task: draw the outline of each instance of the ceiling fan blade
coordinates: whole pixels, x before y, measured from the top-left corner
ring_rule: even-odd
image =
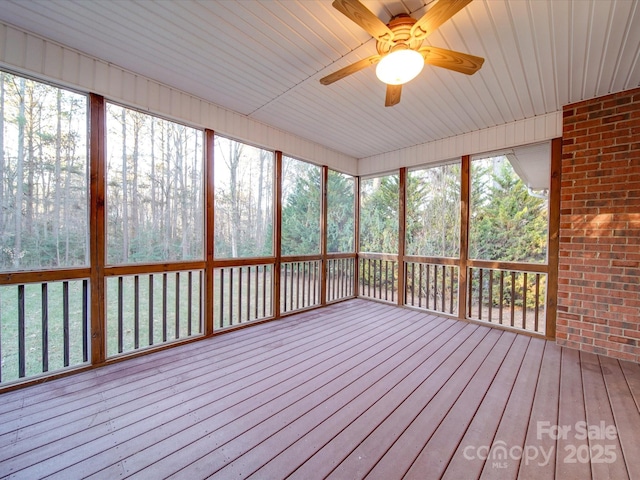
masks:
[[[425,38],[464,7],[469,4],[472,0],[439,0],[437,4],[424,15],[412,26],[410,34],[415,38],[421,40]]]
[[[419,51],[425,58],[425,63],[451,70],[468,75],[472,75],[480,69],[484,62],[484,58],[475,56],[468,54],[436,47],[426,46],[419,49]]]
[[[390,42],[393,38],[393,32],[380,19],[357,0],[334,0],[333,7],[342,13],[370,34],[377,40]]]
[[[376,64],[380,61],[381,57],[380,55],[374,55],[367,58],[354,63],[335,72],[327,76],[320,79],[320,83],[324,85],[328,85],[348,76],[372,65]]]
[[[400,102],[402,89],[402,85],[387,85],[385,103],[385,107],[390,107],[395,105]]]

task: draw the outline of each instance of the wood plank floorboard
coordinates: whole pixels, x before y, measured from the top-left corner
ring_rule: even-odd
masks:
[[[249,329],[239,330],[231,336],[226,335],[219,337],[220,341],[215,350],[204,348],[198,343],[183,346],[179,349],[170,350],[153,362],[146,361],[144,356],[127,361],[127,381],[123,382],[121,369],[101,369],[92,371],[94,375],[86,374],[74,384],[73,377],[58,380],[55,385],[45,384],[32,387],[35,391],[27,400],[16,394],[16,402],[20,403],[19,407],[40,403],[42,410],[48,410],[57,404],[68,404],[69,399],[82,399],[81,388],[85,389],[84,395],[91,396],[90,386],[99,384],[106,387],[110,381],[113,387],[107,390],[110,396],[118,396],[120,392],[113,392],[113,388],[141,388],[140,380],[149,383],[160,380],[148,373],[158,370],[168,371],[175,375],[180,373],[180,368],[187,367],[191,372],[198,361],[207,362],[223,360],[234,362],[234,356],[241,356],[272,344],[266,332],[276,333],[284,330],[291,330],[288,334],[279,336],[279,341],[285,341],[293,336],[304,335],[305,331],[322,328],[318,325],[302,324],[299,329],[294,328],[298,322],[294,320],[287,325],[277,322],[267,324],[263,327],[277,326],[279,328],[266,328],[259,333]],[[0,414],[10,409],[12,392],[8,394],[7,400],[0,408]],[[325,317],[327,324],[339,321],[336,315]]]
[[[618,437],[621,445],[621,452],[616,451],[617,459],[626,463],[627,470],[630,478],[635,479],[640,478],[640,430],[636,423],[638,413],[632,409],[637,408],[630,393],[628,380],[623,373],[620,363],[611,358],[599,357],[610,403],[615,420]]]
[[[604,425],[611,425],[615,423],[599,361],[596,355],[588,353],[581,352],[580,357],[583,387],[585,401],[586,419],[588,425],[596,425],[600,422],[604,422]],[[587,438],[590,451],[597,462],[592,463],[592,480],[626,479],[629,475],[623,462],[608,462],[600,461],[612,456],[615,452],[619,452],[621,448],[617,435],[605,436],[596,435],[592,439],[589,435]]]
[[[481,374],[475,374],[460,396],[424,446],[419,455],[411,466],[406,476],[408,478],[423,478],[423,472],[428,470],[435,476],[441,476],[447,467],[450,459],[463,435],[473,420],[482,402],[502,367],[512,351],[521,351],[525,348],[528,341],[524,336],[514,334],[504,333],[494,348],[480,366]]]
[[[575,433],[575,426],[580,422],[586,422],[586,413],[581,371],[580,354],[577,350],[563,349],[562,354],[560,395],[558,424],[564,428],[566,432],[558,435],[556,458],[556,477],[569,480],[582,480],[591,478],[591,471],[589,463],[578,461],[577,450],[584,451],[588,446],[588,440]],[[574,449],[577,455],[571,455]]]
[[[391,410],[390,405],[396,405],[403,397],[416,388],[420,379],[424,378],[424,371],[430,368],[445,345],[452,346],[457,340],[455,336],[463,326],[462,322],[440,322],[439,331],[434,329],[424,348],[393,372],[396,378],[375,384],[343,409],[335,414],[284,450],[254,473],[251,478],[276,478],[280,475],[291,475],[303,461],[308,474],[303,471],[295,472],[299,478],[306,478],[310,475],[317,475],[321,468],[327,469],[327,473],[331,471],[341,454],[356,447],[350,441],[364,438],[367,427],[375,424],[382,414]],[[354,431],[357,425],[361,426],[360,431]],[[312,456],[316,462],[310,461]]]
[[[403,475],[409,469],[417,456],[420,452],[425,440],[429,438],[442,420],[476,373],[485,359],[495,347],[502,333],[496,329],[487,333],[479,344],[474,347],[460,366],[446,381],[436,394],[423,406],[416,408],[415,413],[411,405],[406,411],[406,417],[409,421],[401,435],[395,439],[393,444],[378,461],[367,476],[376,479],[390,478],[390,476]]]
[[[473,418],[462,437],[455,452],[450,453],[451,458],[442,477],[451,480],[463,478],[479,478],[483,469],[490,447],[493,443],[501,418],[510,395],[521,368],[530,339],[530,337],[519,336],[516,342],[517,348],[510,349],[500,370],[493,380]],[[453,437],[450,441],[455,442],[459,438]]]
[[[250,442],[258,442],[268,437],[280,426],[294,419],[307,408],[333,393],[352,377],[360,375],[370,367],[369,363],[376,364],[376,356],[383,357],[381,350],[394,343],[397,337],[406,338],[416,330],[417,323],[407,324],[404,329],[399,327],[391,336],[384,330],[363,341],[360,336],[352,338],[341,355],[332,357],[326,366],[318,373],[307,368],[289,385],[278,385],[271,390],[277,390],[278,396],[263,402],[261,398],[250,397],[249,407],[237,412],[237,421],[228,424],[229,415],[236,415],[237,406],[232,406],[227,410],[209,418],[203,418],[201,422],[182,432],[180,437],[191,446],[187,455],[183,451],[167,452],[167,447],[171,449],[175,438],[166,438],[166,445],[155,445],[153,451],[147,451],[139,458],[145,462],[157,457],[157,462],[149,466],[150,472],[187,468],[181,475],[191,479],[189,471],[194,472],[202,468],[211,473],[212,465],[221,466],[254,444],[243,445],[242,440],[248,437]],[[138,458],[126,462],[127,470],[134,470],[133,466]],[[221,447],[215,452],[210,451],[211,440]],[[379,361],[391,358],[393,351]],[[246,434],[249,429],[253,429],[253,435]],[[281,399],[286,393],[286,403]]]
[[[550,435],[541,433],[544,425],[551,426],[558,425],[558,414],[560,383],[560,366],[562,351],[561,347],[551,342],[545,342],[545,348],[537,382],[535,394],[525,443],[527,450],[520,462],[519,476],[523,478],[535,478],[541,480],[550,480],[555,478],[557,440]]]
[[[359,442],[356,447],[338,466],[328,477],[336,479],[343,478],[360,478],[365,477],[408,426],[415,417],[424,407],[440,390],[468,357],[471,352],[476,349],[489,332],[476,326],[469,337],[453,352],[449,356],[442,365],[417,388],[399,405],[387,415],[383,419],[367,437]],[[413,448],[409,444],[407,448]]]
[[[354,299],[188,344],[0,395],[0,478],[31,479],[199,478],[306,479],[480,479],[640,479],[640,365],[562,348],[550,342],[484,326],[438,317],[429,313],[361,299]]]
[[[155,389],[151,393],[157,392],[161,399],[171,395],[170,402],[174,403],[187,400],[192,397],[194,392],[189,392],[189,386],[197,388],[203,383],[213,388],[226,384],[239,385],[239,381],[247,379],[235,373],[243,370],[249,374],[257,375],[256,369],[249,369],[256,360],[260,361],[263,357],[272,362],[278,361],[278,355],[271,355],[266,351],[250,357],[251,349],[239,357],[235,353],[231,357],[232,362],[230,367],[224,362],[214,362],[217,366],[216,370],[206,372],[207,379],[202,377],[202,372],[198,370],[198,366],[205,368],[212,364],[212,358],[205,361],[195,359],[191,362],[192,371],[185,373],[179,369],[166,371],[167,375],[155,375],[156,379],[160,378],[163,380],[155,382]],[[121,407],[130,407],[135,415],[135,409],[139,406],[147,409],[154,404],[151,396],[143,380],[128,382],[126,390],[121,390],[115,385],[107,391],[102,391],[100,400],[104,406],[99,406],[102,412],[117,417],[122,414]],[[37,414],[30,416],[28,420],[34,426],[30,430],[30,434],[37,434],[39,441],[43,433],[56,428],[58,422],[71,422],[77,416],[81,415],[95,426],[99,420],[89,406],[78,405],[74,404],[69,405],[73,408],[77,406],[73,413],[67,412],[67,415],[56,415],[54,406],[49,412],[50,422],[40,422]],[[182,386],[182,391],[186,396],[181,399],[179,395],[172,395],[172,390],[175,386],[176,381],[168,377],[180,379]],[[289,339],[291,348],[287,353],[291,354],[298,346],[296,341]],[[77,433],[81,430],[77,424],[71,425],[73,431]],[[298,334],[310,337],[309,331],[303,331]],[[262,348],[258,345],[252,350],[260,352]],[[7,450],[3,449],[0,457],[7,454]],[[263,370],[267,368],[267,364],[260,364]],[[114,395],[113,389],[118,390],[118,395]],[[359,327],[365,329],[366,324]],[[169,403],[164,407],[172,407]],[[41,415],[47,411],[40,411]]]
[[[421,366],[400,382],[378,401],[316,452],[306,461],[298,466],[290,477],[294,479],[304,479],[316,476],[323,478],[329,474],[372,433],[374,429],[392,413],[398,406],[430,377],[460,345],[466,341],[474,330],[476,326],[459,324],[445,333],[455,333],[453,337],[441,335],[439,339],[444,340],[441,345],[436,344],[433,353]]]
[[[217,412],[215,406],[207,405],[207,397],[205,393],[214,393],[215,397],[237,408],[237,401],[252,397],[250,392],[247,396],[242,390],[254,384],[247,377],[259,377],[262,382],[272,383],[268,379],[274,371],[291,368],[293,364],[293,352],[303,356],[325,349],[333,356],[335,346],[345,339],[349,339],[349,333],[359,333],[368,327],[362,322],[355,322],[344,329],[327,327],[328,335],[317,329],[316,335],[290,341],[288,350],[273,354],[263,353],[269,360],[266,364],[254,369],[249,368],[254,364],[255,356],[251,357],[251,361],[241,370],[237,370],[237,365],[232,366],[232,373],[239,372],[235,377],[229,374],[224,367],[216,370],[208,369],[201,378],[197,378],[188,384],[185,401],[177,402],[175,395],[168,397],[170,404],[160,404],[161,411],[156,411],[153,404],[142,402],[138,406],[131,402],[127,403],[132,409],[127,416],[115,416],[110,420],[99,425],[110,434],[96,436],[90,435],[97,427],[79,432],[74,432],[73,439],[80,447],[65,455],[64,460],[71,463],[76,456],[92,460],[85,462],[95,469],[99,463],[95,461],[99,453],[112,446],[113,432],[117,432],[120,444],[131,438],[137,441],[146,433],[165,426],[168,416],[163,412],[171,409],[171,417],[177,417],[179,421],[171,420],[179,427],[184,427],[184,420],[196,422],[197,418],[190,414],[193,408],[213,407],[209,410],[213,414]],[[60,456],[63,452],[46,447],[55,447],[55,443],[38,450],[38,455],[42,456],[27,472],[35,475],[49,464],[61,464]],[[240,392],[240,398],[228,399],[229,394]],[[172,391],[166,389],[160,392],[167,395]],[[285,363],[280,361],[283,356],[290,361]],[[381,336],[384,330],[377,325]],[[228,392],[224,388],[231,388],[233,392]],[[208,389],[204,393],[202,387]],[[33,455],[28,456],[33,461]],[[21,460],[19,455],[16,461]]]
[[[332,395],[312,402],[310,409],[293,421],[281,422],[287,426],[270,435],[262,442],[251,449],[249,455],[245,453],[216,473],[218,478],[240,478],[248,476],[273,458],[275,454],[290,448],[291,439],[306,438],[312,430],[330,432],[336,428],[331,421],[345,421],[349,416],[349,412],[357,412],[388,391],[389,386],[407,374],[419,360],[427,355],[427,348],[431,343],[433,330],[426,332],[422,329],[419,335],[411,335],[407,342],[397,342],[394,348],[398,349],[391,357],[384,359],[364,375],[357,376],[354,381]],[[373,367],[373,361],[367,361],[367,367]],[[255,434],[249,431],[250,438]],[[444,325],[438,322],[440,328]]]
[[[538,376],[544,349],[544,340],[532,339],[527,346],[520,372],[515,382],[501,418],[496,435],[496,439],[488,453],[490,459],[496,458],[496,463],[486,461],[480,479],[502,479],[517,478],[519,459],[515,458],[509,461],[508,455],[500,456],[503,449],[507,450],[514,445],[524,445],[525,438],[531,412],[536,383]]]
[[[637,374],[640,369],[640,365],[635,363],[627,362],[621,362],[620,365],[622,369],[629,388],[632,394],[636,406],[640,409],[640,376]]]

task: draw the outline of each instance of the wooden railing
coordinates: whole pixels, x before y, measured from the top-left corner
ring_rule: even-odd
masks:
[[[110,276],[106,278],[106,299],[107,355],[112,356],[129,352],[143,348],[202,334],[203,300],[203,270],[191,270],[146,274],[124,275]]]
[[[82,364],[88,362],[88,278],[70,280],[26,283],[0,286],[0,382],[6,382]]]
[[[458,315],[458,282],[459,270],[458,266],[453,264],[435,263],[436,259],[431,261],[405,261],[405,305],[420,308],[432,311],[454,315]]]
[[[529,271],[492,268],[469,267],[468,271],[467,312],[467,317],[471,319],[485,321],[541,334],[545,334],[546,316],[546,292],[547,274],[540,271],[534,271],[535,266],[529,266]]]
[[[282,313],[287,313],[315,306],[320,304],[321,266],[321,259],[311,259],[305,260],[284,261],[281,263],[280,280],[280,292],[281,294],[280,305]]]
[[[458,260],[407,257],[399,272],[397,256],[382,254],[328,254],[322,273],[322,257],[302,258],[289,257],[279,264],[279,312],[274,300],[275,270],[271,259],[251,259],[234,264],[231,260],[219,261],[213,268],[212,302],[214,331],[321,305],[323,295],[327,303],[355,296],[357,284],[359,296],[467,318],[545,335],[547,277],[546,266],[519,264],[513,266],[475,261],[468,267],[465,292],[460,291]],[[79,272],[61,272],[46,281],[36,281],[31,274],[14,274],[14,283],[0,286],[0,359],[0,384],[89,363],[90,359],[89,316],[90,280]],[[107,358],[204,334],[205,301],[205,270],[199,263],[172,266],[108,267],[105,272],[105,292],[106,354]],[[463,292],[466,297],[464,305],[458,304]],[[403,285],[399,299],[398,284]],[[323,272],[325,284],[322,290]]]
[[[398,288],[398,265],[397,256],[373,253],[359,254],[359,295],[365,297],[393,303],[397,302]]]
[[[214,284],[215,288],[214,303],[214,328],[223,328],[266,318],[273,317],[273,263],[232,267],[218,268],[214,269]]]
[[[331,302],[344,299],[349,298],[354,296],[355,256],[347,258],[328,258],[326,266],[327,273],[326,276],[326,290],[327,302]]]

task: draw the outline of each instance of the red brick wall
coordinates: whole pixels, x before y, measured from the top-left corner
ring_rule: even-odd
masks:
[[[557,328],[557,343],[582,350],[640,362],[640,88],[566,106],[563,113],[563,142],[560,223],[560,237]]]

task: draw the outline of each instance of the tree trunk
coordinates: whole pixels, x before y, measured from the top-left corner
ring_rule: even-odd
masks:
[[[34,156],[34,139],[36,132],[33,92],[33,88],[29,88],[29,96],[28,115],[29,119],[26,123],[27,130],[27,137],[28,153],[25,161],[25,165],[27,169],[27,186],[25,194],[26,198],[25,229],[27,235],[32,238],[33,232],[34,204],[34,167],[35,161]]]
[[[18,125],[18,146],[16,172],[16,187],[15,210],[15,237],[12,258],[14,268],[18,268],[20,264],[22,245],[22,211],[24,180],[24,145],[25,123],[25,93],[26,87],[24,78],[20,78],[19,83],[19,102]]]
[[[238,196],[237,181],[238,167],[243,148],[243,145],[239,142],[229,141],[229,157],[230,179],[231,211],[231,243],[232,257],[238,257],[238,250],[240,227],[240,216]]]
[[[65,266],[70,266],[69,262],[71,242],[71,224],[72,220],[71,209],[71,175],[75,170],[75,166],[74,161],[76,156],[75,151],[76,144],[72,140],[74,136],[73,124],[74,104],[71,100],[69,107],[69,111],[67,129],[67,139],[65,153],[65,165],[66,171],[64,187],[64,230],[65,234],[64,243],[64,260]],[[86,251],[85,263],[89,257]]]
[[[139,236],[139,205],[138,182],[139,143],[139,138],[141,126],[142,126],[143,118],[142,114],[135,113],[133,117],[134,136],[133,155],[132,201],[132,229],[133,237],[136,238]]]
[[[264,249],[264,234],[265,228],[264,223],[265,219],[263,215],[262,208],[264,181],[264,172],[265,156],[270,154],[262,149],[260,152],[259,172],[258,183],[257,211],[256,220],[257,218],[256,227],[256,241],[257,255],[261,255]]]
[[[51,177],[49,170],[48,160],[45,158],[43,141],[41,136],[45,129],[43,125],[42,118],[43,111],[42,106],[38,100],[38,120],[36,132],[37,144],[37,157],[38,161],[33,161],[35,178],[34,183],[34,208],[35,230],[34,237],[38,238],[42,237],[42,243],[48,250],[48,244],[49,230],[51,226],[50,209],[51,200],[48,181]],[[46,265],[51,265],[52,259],[46,258]],[[39,167],[36,172],[36,166]],[[43,256],[39,255],[39,259]]]
[[[176,190],[179,194],[180,201],[177,205],[180,214],[181,252],[181,260],[188,258],[189,247],[188,236],[188,218],[189,210],[186,183],[186,179],[187,175],[185,165],[184,151],[186,146],[184,138],[185,136],[185,127],[181,126],[175,131],[174,136],[175,154],[176,164],[175,168]],[[176,211],[176,222],[178,213]]]
[[[156,190],[156,185],[155,146],[155,118],[151,116],[151,171],[150,175],[151,197],[151,208],[152,226],[151,231],[154,232],[158,231],[159,227],[157,219]]]
[[[5,227],[5,193],[4,189],[5,175],[4,142],[4,112],[5,90],[5,74],[0,71],[0,233],[0,237],[4,237]]]
[[[122,248],[123,246],[122,263],[128,263],[129,247],[129,227],[128,204],[127,165],[127,126],[126,109],[122,108],[121,118],[122,130],[122,178],[123,200],[123,227],[123,240]]]
[[[70,224],[72,220],[71,215],[71,176],[74,171],[75,145],[69,140],[73,137],[72,114],[73,105],[72,107],[71,105],[68,117],[68,135],[69,141],[66,142],[66,147],[65,164],[66,170],[64,192],[64,218],[65,240],[65,266],[69,266],[70,256],[70,232],[71,228]]]
[[[171,150],[170,139],[171,133],[169,130],[169,124],[165,121],[165,153],[164,182],[165,208],[164,231],[163,241],[164,249],[164,258],[168,258],[170,250],[172,216],[171,193]]]
[[[201,207],[206,200],[200,195],[202,183],[201,183],[199,172],[203,171],[202,166],[203,159],[202,155],[196,155],[200,151],[199,146],[199,135],[195,135],[193,135],[194,141],[194,149],[192,157],[193,158],[191,186],[193,190],[192,200],[192,217],[196,223],[195,224],[195,232],[194,241],[198,243],[200,249],[199,254],[203,255],[203,227],[204,219]]]
[[[55,240],[56,256],[56,265],[60,267],[60,243],[59,239],[60,227],[60,188],[61,166],[61,159],[62,119],[62,114],[61,101],[62,93],[59,89],[57,93],[56,110],[57,115],[56,130],[56,140],[54,186],[55,193],[54,194],[53,217],[53,232]]]

